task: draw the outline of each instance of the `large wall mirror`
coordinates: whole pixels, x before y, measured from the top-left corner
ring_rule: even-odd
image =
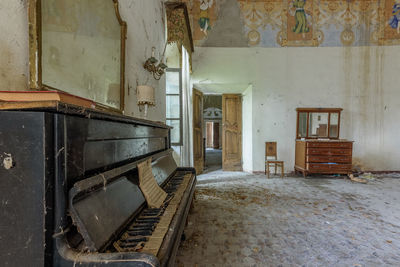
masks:
[[[118,0],[30,0],[30,56],[31,88],[39,90],[59,90],[95,101],[99,107],[121,112],[124,108],[124,79],[126,24],[119,15]]]

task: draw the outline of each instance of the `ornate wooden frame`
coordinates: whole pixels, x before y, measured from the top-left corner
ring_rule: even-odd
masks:
[[[63,91],[61,90],[44,85],[42,79],[42,39],[41,0],[28,0],[29,37],[29,74],[30,72],[29,85],[31,90],[52,90]],[[113,2],[116,16],[121,28],[121,39],[120,86],[120,108],[118,109],[104,105],[105,104],[96,103],[96,108],[103,110],[123,113],[124,109],[125,91],[125,56],[127,29],[127,23],[121,18],[119,10],[119,4],[118,0],[108,0]]]
[[[300,139],[299,134],[299,119],[300,113],[307,113],[307,131],[305,139],[316,139],[320,137],[310,137],[308,132],[309,130],[309,113],[328,113],[328,130],[327,137],[323,137],[323,138],[330,139],[339,139],[340,135],[340,126],[341,114],[342,108],[298,108],[296,109],[297,113],[296,134],[296,139]],[[330,121],[331,113],[338,113],[338,132],[337,137],[330,137]]]

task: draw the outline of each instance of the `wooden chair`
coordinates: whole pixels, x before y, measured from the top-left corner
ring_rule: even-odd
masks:
[[[268,179],[270,176],[270,170],[269,168],[273,166],[275,167],[275,174],[277,174],[277,167],[281,166],[281,176],[283,179],[284,173],[284,161],[278,161],[277,158],[277,143],[275,142],[266,142],[265,145],[265,173],[266,175],[268,171]],[[269,157],[275,158],[273,160],[269,159]]]

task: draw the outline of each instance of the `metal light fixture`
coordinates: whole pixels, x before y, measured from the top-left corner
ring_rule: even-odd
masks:
[[[168,67],[167,65],[163,63],[164,53],[165,55],[165,49],[161,60],[159,64],[157,64],[158,60],[155,57],[155,47],[152,47],[152,56],[146,60],[146,61],[143,66],[144,68],[153,74],[153,76],[156,80],[160,80],[161,76],[165,73],[165,69]]]

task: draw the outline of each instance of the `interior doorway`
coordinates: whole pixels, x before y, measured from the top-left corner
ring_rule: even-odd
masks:
[[[220,122],[218,121],[207,121],[206,124],[206,148],[209,149],[220,149]]]
[[[205,155],[205,172],[209,172],[218,170],[222,169],[222,154],[221,129],[221,121],[213,121],[205,120],[206,131],[204,143],[206,144]]]
[[[205,165],[205,172],[209,172],[218,170],[222,169],[222,103],[222,95],[209,95],[205,94],[203,101],[204,137],[204,141],[205,149],[204,153],[205,157],[204,159]]]
[[[198,174],[220,170],[227,171],[243,171],[242,160],[242,103],[240,94],[211,94],[203,93],[199,90],[193,89],[193,145],[194,165]]]

